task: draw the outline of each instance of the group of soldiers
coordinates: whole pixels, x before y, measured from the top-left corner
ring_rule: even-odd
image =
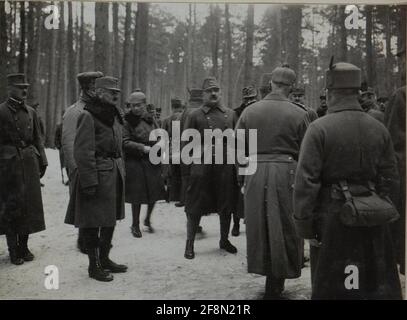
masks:
[[[112,273],[126,272],[128,266],[116,263],[109,258],[116,221],[124,218],[125,202],[131,203],[133,218],[131,233],[136,238],[142,237],[139,225],[140,206],[147,203],[148,207],[144,224],[148,232],[154,232],[150,219],[156,201],[164,199],[184,208],[187,220],[185,259],[195,259],[194,241],[204,215],[219,213],[220,233],[219,248],[234,255],[238,249],[228,240],[233,217],[232,235],[238,236],[240,232],[240,219],[244,218],[246,226],[248,272],[266,276],[264,299],[284,299],[285,280],[300,277],[304,261],[304,238],[310,245],[312,299],[401,299],[401,291],[397,263],[404,274],[405,206],[405,86],[397,90],[385,105],[376,100],[372,88],[361,89],[361,69],[349,63],[332,61],[325,75],[325,92],[320,96],[321,104],[316,110],[305,105],[305,89],[296,86],[296,73],[287,64],[276,68],[272,73],[264,75],[259,90],[252,85],[242,90],[242,104],[234,109],[224,106],[221,97],[221,88],[214,77],[205,78],[201,88],[191,88],[189,101],[185,104],[178,98],[171,99],[172,114],[164,120],[160,119],[159,110],[146,102],[146,95],[138,89],[130,94],[123,109],[118,105],[120,89],[117,79],[98,72],[84,72],[77,76],[82,93],[77,102],[65,111],[58,138],[69,180],[69,202],[65,222],[79,228],[78,246],[89,258],[88,275],[98,281],[113,281]],[[18,265],[35,259],[27,244],[29,234],[45,230],[40,181],[48,167],[37,112],[25,103],[28,85],[23,74],[10,74],[8,78],[8,99],[0,107],[0,234],[5,234],[12,264]],[[257,130],[257,148],[250,148],[249,134],[245,135],[246,164],[255,161],[257,168],[253,175],[238,175],[237,166],[226,161],[228,147],[224,146],[222,164],[199,162],[163,165],[151,164],[148,153],[157,141],[150,141],[151,132],[160,127],[169,132],[170,144],[174,143],[171,131],[173,122],[178,122],[182,130],[195,129],[204,137],[204,130]],[[378,193],[384,199],[390,198],[401,216],[397,221],[368,226],[346,226],[340,218],[342,207],[355,190]],[[358,288],[348,288],[345,281],[349,264],[359,269]],[[405,65],[405,50],[401,50],[398,55]],[[203,138],[201,151],[207,147]],[[170,159],[180,155],[169,154]]]

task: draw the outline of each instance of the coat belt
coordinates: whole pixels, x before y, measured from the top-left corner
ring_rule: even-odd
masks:
[[[249,157],[249,161],[262,162],[281,162],[288,163],[296,161],[292,155],[286,154],[258,154],[254,156],[253,155]]]

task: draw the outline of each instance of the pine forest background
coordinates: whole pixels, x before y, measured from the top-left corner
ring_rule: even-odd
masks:
[[[240,103],[242,87],[251,84],[259,86],[261,75],[286,62],[297,72],[297,84],[305,86],[307,104],[315,109],[318,105],[320,93],[324,85],[324,72],[333,54],[336,61],[347,61],[358,65],[363,71],[365,84],[374,88],[379,96],[387,96],[400,85],[399,67],[395,54],[406,42],[406,6],[358,6],[361,23],[358,29],[346,29],[344,23],[346,17],[345,6],[304,5],[190,4],[119,3],[0,1],[0,97],[2,101],[6,96],[6,73],[25,72],[30,83],[28,104],[39,103],[39,112],[46,126],[46,146],[52,147],[56,123],[60,122],[64,109],[78,99],[79,91],[76,74],[84,71],[97,70],[119,78],[122,91],[121,106],[134,88],[141,88],[147,95],[148,101],[162,108],[164,117],[170,113],[170,98],[188,99],[188,88],[200,87],[204,77],[211,75],[217,77],[221,84],[224,105],[235,109]],[[43,22],[49,14],[43,9],[52,4],[59,7],[60,18],[57,29],[46,29]],[[185,15],[175,14],[173,10],[167,10],[171,6],[182,9]]]

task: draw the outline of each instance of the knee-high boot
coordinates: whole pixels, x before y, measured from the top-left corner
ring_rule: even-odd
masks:
[[[6,234],[6,239],[8,247],[10,257],[10,261],[11,263],[16,265],[20,265],[24,263],[24,261],[20,256],[19,258],[18,249],[18,235],[16,234]]]
[[[19,234],[18,237],[18,245],[19,257],[23,259],[25,261],[30,261],[34,260],[34,256],[30,251],[28,248],[28,241],[29,235],[23,235]]]
[[[109,259],[109,255],[112,245],[111,247],[112,236],[113,238],[114,227],[107,227],[105,228],[101,228],[100,239],[100,261],[102,268],[110,272],[115,273],[123,273],[127,271],[127,265],[118,264]]]
[[[113,280],[113,276],[108,272],[103,269],[100,262],[99,249],[99,241],[98,232],[99,232],[98,228],[83,228],[83,234],[86,248],[89,260],[89,264],[88,271],[89,277],[103,282],[108,282]]]

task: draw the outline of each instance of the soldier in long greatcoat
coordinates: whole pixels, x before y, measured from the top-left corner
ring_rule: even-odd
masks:
[[[257,162],[257,169],[254,174],[245,176],[244,187],[244,207],[246,226],[248,272],[267,276],[264,299],[281,299],[284,288],[285,279],[292,279],[300,276],[303,256],[303,244],[294,227],[292,197],[294,177],[299,152],[302,139],[308,124],[307,112],[293,103],[287,98],[296,78],[295,72],[287,67],[278,67],[272,72],[271,79],[272,91],[263,99],[253,104],[244,111],[237,124],[236,130],[246,130],[246,149],[250,147],[248,130],[252,129],[257,130],[257,154],[248,154],[250,162]]]
[[[220,238],[219,247],[230,253],[237,253],[236,247],[231,244],[228,238],[232,213],[235,209],[237,193],[237,187],[235,182],[234,169],[234,164],[227,164],[226,159],[227,144],[222,141],[217,141],[223,143],[222,164],[215,164],[215,153],[212,152],[211,164],[204,164],[204,148],[210,148],[215,151],[215,145],[212,140],[206,146],[204,139],[204,130],[210,130],[219,129],[223,132],[228,129],[232,130],[235,126],[237,117],[233,110],[225,107],[221,104],[220,88],[215,78],[206,78],[203,83],[203,106],[193,110],[188,116],[185,129],[193,129],[200,133],[201,153],[199,156],[201,163],[192,163],[189,168],[190,172],[189,183],[187,188],[186,197],[185,211],[187,215],[187,239],[184,257],[191,260],[195,257],[194,248],[194,241],[201,217],[206,214],[211,213],[218,213],[220,220]]]
[[[400,188],[398,193],[392,197],[393,202],[395,203],[400,214],[400,219],[392,224],[392,235],[396,250],[396,257],[397,261],[400,266],[400,272],[405,275],[405,234],[406,222],[405,218],[406,212],[405,202],[406,198],[406,128],[406,93],[405,76],[406,72],[405,65],[406,52],[405,48],[398,52],[397,56],[401,59],[402,65],[401,71],[402,81],[405,85],[397,89],[390,98],[385,111],[385,117],[384,122],[388,130],[389,130],[396,156],[400,180]]]
[[[28,239],[30,234],[45,230],[45,225],[40,183],[40,179],[45,173],[47,162],[37,116],[35,110],[25,104],[29,84],[26,83],[24,74],[9,74],[8,78],[8,99],[0,105],[0,234],[5,234],[10,255],[11,263],[18,265],[35,258],[28,248]]]
[[[109,258],[110,249],[116,221],[124,218],[124,192],[125,172],[122,148],[122,118],[116,106],[118,96],[117,79],[112,77],[100,77],[95,80],[96,97],[86,102],[83,110],[78,117],[77,128],[73,149],[74,160],[77,168],[71,174],[72,190],[65,222],[81,229],[86,249],[89,259],[89,265],[88,272],[90,277],[100,281],[110,281],[114,279],[110,273],[126,272],[127,266],[117,264]]]
[[[300,236],[310,241],[311,253],[312,299],[401,299],[401,290],[389,225],[385,224],[369,227],[344,225],[341,221],[340,214],[345,198],[338,184],[345,182],[351,189],[363,193],[374,185],[377,192],[382,196],[390,195],[398,183],[395,155],[389,133],[385,127],[362,110],[358,101],[361,73],[360,69],[351,64],[341,62],[331,65],[326,75],[328,114],[312,123],[309,127],[302,142],[294,188],[295,223]]]

